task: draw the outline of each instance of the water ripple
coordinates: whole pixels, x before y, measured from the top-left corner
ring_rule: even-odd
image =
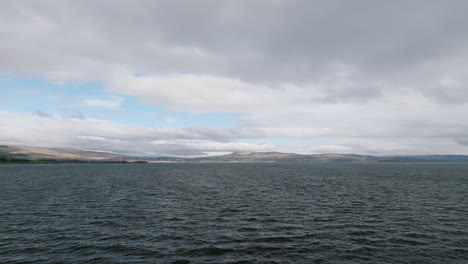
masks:
[[[159,263],[166,264],[221,263],[239,264],[262,263],[468,263],[468,194],[468,164],[277,164],[142,164],[12,165],[0,166],[0,263]]]

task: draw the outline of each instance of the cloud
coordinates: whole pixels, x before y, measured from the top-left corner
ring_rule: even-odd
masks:
[[[224,108],[214,103],[226,100],[226,111],[254,110],[261,106],[275,107],[273,103],[284,97],[283,87],[299,87],[299,93],[317,93],[314,87],[320,85],[326,100],[333,102],[364,100],[403,90],[411,90],[437,100],[438,92],[445,90],[433,85],[446,76],[465,84],[468,53],[468,36],[463,26],[468,20],[463,11],[468,5],[465,1],[427,2],[423,1],[380,3],[373,1],[361,1],[354,3],[338,1],[254,1],[238,4],[215,1],[176,1],[169,3],[162,1],[141,1],[136,5],[130,1],[99,1],[95,3],[51,0],[38,3],[27,1],[8,1],[2,4],[0,27],[0,72],[7,74],[40,74],[57,81],[76,80],[98,80],[111,85],[110,89],[138,97],[147,102],[188,110],[217,111]],[[466,104],[468,95],[462,88],[448,95],[441,93],[443,100]],[[117,82],[122,79],[115,76],[122,68],[131,73],[143,73],[145,77],[126,80],[127,88]],[[188,92],[193,100],[184,99],[188,104],[182,107],[175,93]],[[254,101],[258,94],[266,95],[266,99]],[[102,78],[109,73],[113,78]],[[193,89],[186,83],[193,82]]]
[[[113,98],[105,99],[87,99],[82,102],[82,104],[87,106],[94,107],[101,107],[114,109],[120,107],[123,102],[124,102],[124,98],[120,97],[111,97]]]
[[[112,86],[111,90],[120,93],[137,97],[149,104],[160,105],[179,110],[202,112],[218,111],[225,112],[239,112],[260,109],[267,107],[271,108],[275,104],[280,103],[279,98],[279,93],[266,87],[259,86],[232,79],[207,75],[198,75],[180,74],[165,76],[141,77],[121,73],[115,76],[112,76],[109,80]]]
[[[34,111],[33,114],[35,116],[43,118],[54,118],[54,116],[53,115],[38,109]]]
[[[173,124],[177,122],[179,120],[175,117],[169,116],[167,116],[163,118],[164,122],[168,124]]]
[[[90,144],[96,140],[77,136],[103,137],[101,148],[106,148],[105,142],[109,141],[109,150],[157,151],[156,146],[170,153],[230,150],[238,147],[225,143],[249,139],[267,139],[275,137],[310,139],[325,138],[326,144],[302,148],[273,145],[241,145],[247,148],[271,148],[301,151],[345,151],[390,153],[449,152],[466,153],[466,117],[468,102],[468,35],[466,31],[468,2],[459,0],[439,1],[341,1],[335,0],[230,2],[209,0],[195,1],[116,1],[106,0],[92,1],[3,1],[0,13],[0,74],[6,76],[41,76],[62,84],[91,81],[101,83],[106,91],[123,97],[85,99],[82,105],[115,109],[121,106],[125,96],[137,98],[140,102],[166,109],[188,112],[220,112],[243,113],[233,127],[146,128],[81,118],[73,113],[72,120],[47,120],[47,126],[58,131],[50,144],[69,145]],[[18,142],[28,142],[28,134],[21,137],[10,134]],[[167,140],[171,143],[146,145],[155,140]],[[31,126],[31,133],[41,137],[43,132]],[[24,121],[24,126],[37,121],[16,117]],[[52,117],[42,111],[35,116]],[[205,142],[218,142],[209,146]]]
[[[78,110],[73,111],[70,115],[70,118],[75,119],[79,119],[83,120],[86,119],[85,115],[80,111]]]
[[[376,154],[380,155],[389,154],[447,154],[451,153],[468,154],[468,145],[465,144],[467,127],[462,124],[458,127],[443,127],[450,121],[442,120],[438,123],[418,124],[413,125],[414,132],[402,131],[392,129],[392,125],[379,127],[383,123],[375,123],[375,129],[369,126],[362,126],[360,130],[348,129],[349,122],[343,125],[331,126],[326,130],[318,129],[308,125],[294,127],[289,124],[279,127],[258,126],[254,127],[230,127],[226,128],[200,127],[143,127],[127,125],[102,120],[90,119],[36,118],[0,112],[0,143],[4,144],[67,148],[88,149],[139,154],[152,153],[156,155],[201,155],[212,152],[253,151],[275,151],[305,153],[339,152],[344,153]],[[301,140],[301,145],[275,144],[269,143],[270,139],[280,137],[296,138]],[[362,121],[371,123],[376,120],[368,116]],[[253,143],[250,139],[257,139]]]
[[[88,119],[58,119],[29,117],[0,112],[0,118],[2,122],[0,126],[0,142],[12,145],[22,145],[44,147],[87,149],[121,152],[139,154],[151,152],[157,155],[201,155],[206,151],[237,151],[245,147],[252,150],[260,150],[265,149],[265,144],[260,144],[236,142],[228,142],[226,137],[222,142],[212,140],[209,133],[205,135],[202,130],[187,128],[173,128],[163,127],[149,128],[125,125],[102,120]],[[275,146],[269,145],[269,151]],[[217,133],[215,130],[210,133]]]

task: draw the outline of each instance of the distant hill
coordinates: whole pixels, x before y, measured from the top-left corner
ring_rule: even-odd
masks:
[[[413,156],[399,156],[383,157],[378,161],[385,162],[468,162],[468,155],[415,155]]]
[[[0,162],[16,162],[39,161],[47,161],[56,160],[60,161],[75,160],[79,161],[92,160],[98,161],[101,160],[123,160],[129,157],[118,154],[103,152],[87,151],[71,149],[45,148],[34,147],[18,146],[10,146],[0,145]]]
[[[244,152],[233,152],[235,153],[219,156],[206,157],[191,159],[192,161],[209,162],[277,162],[281,161],[282,162],[363,162],[376,161],[379,159],[377,157],[361,155],[351,154],[323,154],[307,155],[292,153],[270,152],[254,152],[250,153]]]
[[[355,163],[372,162],[468,162],[468,155],[426,155],[404,156],[391,156],[381,157],[366,155],[330,153],[332,154],[311,154],[307,155],[303,154],[274,152],[236,152],[225,155],[193,158],[153,157],[134,157],[113,153],[93,151],[88,151],[72,149],[44,148],[20,146],[10,146],[0,145],[0,163],[8,163],[75,162],[161,162],[165,163],[170,162],[308,162],[313,163],[336,162],[351,162]]]
[[[468,162],[468,155],[430,155],[408,156],[394,156],[380,157],[367,155],[347,154],[338,154],[334,153],[330,154],[312,154],[308,155],[291,153],[269,152],[254,152],[250,153],[244,152],[233,152],[235,153],[219,156],[205,157],[190,159],[190,161],[207,162]]]

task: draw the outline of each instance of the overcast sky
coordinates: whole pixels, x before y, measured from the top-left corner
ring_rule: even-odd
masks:
[[[400,154],[468,154],[468,15],[468,1],[328,0],[201,1],[67,0],[5,0],[0,2],[0,144],[52,147],[66,147],[160,156],[173,155],[190,156],[218,154],[235,151],[275,151],[305,153],[351,153],[381,155]]]

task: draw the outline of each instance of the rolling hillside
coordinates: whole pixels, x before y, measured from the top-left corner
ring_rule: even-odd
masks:
[[[62,160],[122,160],[128,157],[127,156],[118,154],[103,152],[87,151],[71,149],[45,148],[32,147],[20,146],[10,146],[0,145],[0,161],[26,161]]]
[[[351,162],[355,163],[372,162],[468,162],[468,155],[427,155],[405,156],[388,156],[382,157],[365,155],[332,153],[330,154],[311,154],[307,155],[303,154],[274,152],[236,152],[225,155],[194,158],[149,157],[132,157],[114,153],[90,151],[71,149],[45,148],[18,146],[5,146],[0,145],[0,163],[15,163],[20,162],[24,163],[37,162],[143,162],[244,162],[310,162],[314,163],[335,162]]]

